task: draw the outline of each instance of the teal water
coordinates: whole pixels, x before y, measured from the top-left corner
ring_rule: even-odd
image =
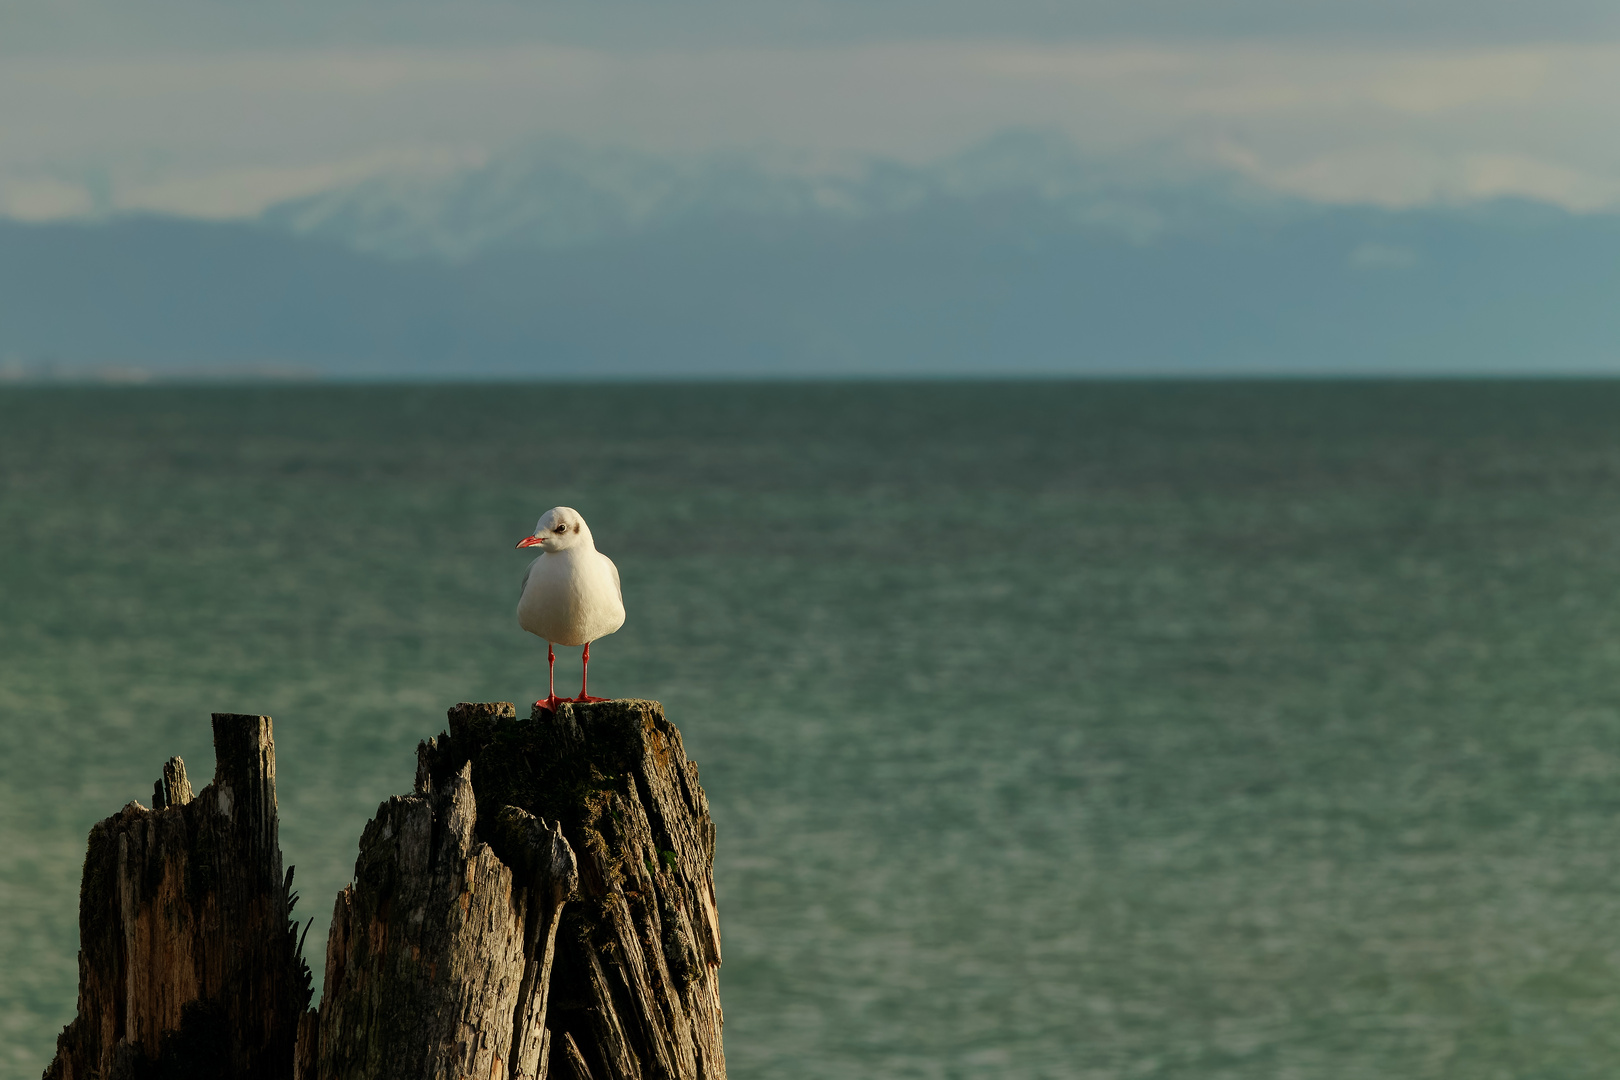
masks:
[[[170,753],[210,774],[209,710],[274,715],[285,856],[296,865],[317,970],[332,897],[349,878],[360,830],[381,799],[410,788],[415,747],[456,700],[531,700],[544,689],[544,648],[516,628],[512,609],[526,557],[512,548],[546,506],[575,505],[622,569],[629,622],[594,651],[596,692],[662,699],[700,766],[717,823],[727,1057],[737,1078],[1597,1078],[1620,1069],[1620,383],[1457,383],[3,389],[0,408],[0,1078],[37,1076],[74,1007],[76,893],[86,830],[150,786]]]

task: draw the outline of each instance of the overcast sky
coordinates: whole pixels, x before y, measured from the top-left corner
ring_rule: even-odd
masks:
[[[1027,40],[1121,38],[1160,40],[1348,38],[1389,43],[1440,46],[1574,42],[1620,34],[1620,8],[1605,0],[1220,0],[570,0],[566,2],[475,0],[291,0],[257,4],[238,0],[7,0],[0,15],[0,51],[19,52],[190,48],[482,44],[528,39],[609,49],[668,46],[815,45],[950,38]]]
[[[876,0],[409,4],[350,0],[199,4],[150,0],[10,0],[0,7],[0,213],[36,220],[142,208],[211,218],[250,216],[272,202],[383,172],[456,168],[536,136],[557,134],[672,153],[762,147],[819,162],[872,153],[925,163],[1007,127],[1060,131],[1096,157],[1148,158],[1170,171],[1234,170],[1276,190],[1319,200],[1400,206],[1518,194],[1585,211],[1620,205],[1620,4],[1591,2],[1183,0],[1089,3]]]

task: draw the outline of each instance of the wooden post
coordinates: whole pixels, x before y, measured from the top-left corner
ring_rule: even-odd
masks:
[[[81,888],[78,1016],[59,1037],[57,1055],[44,1075],[50,1080],[134,1080],[141,1077],[225,1077],[282,1080],[291,1074],[294,1033],[310,996],[310,971],[300,958],[291,912],[291,870],[283,877],[278,831],[273,740],[270,717],[214,713],[215,777],[195,798],[181,759],[172,758],[156,785],[152,810],[133,802],[91,830]]]
[[[363,834],[353,884],[339,893],[328,943],[325,986],[319,1011],[307,1011],[310,981],[289,921],[291,871],[283,879],[276,837],[273,746],[268,718],[215,715],[217,777],[194,799],[178,758],[165,768],[152,811],[134,804],[92,830],[82,893],[80,1015],[64,1032],[47,1080],[239,1077],[254,1080],[724,1080],[717,974],[721,953],[713,881],[714,832],[696,770],[656,701],[614,701],[562,707],[519,721],[511,704],[461,704],[449,711],[449,732],[419,746],[415,791],[383,803]]]
[[[686,759],[680,735],[656,701],[619,700],[599,703],[561,705],[555,714],[536,709],[527,721],[516,721],[510,705],[462,705],[450,711],[449,733],[422,746],[419,756],[435,787],[470,763],[480,815],[510,806],[558,824],[579,860],[579,898],[565,906],[551,975],[549,1076],[557,1080],[724,1080],[718,974],[721,955],[713,876],[715,832],[695,765]]]
[[[301,1062],[300,1073],[328,1080],[404,1077],[534,1078],[541,1075],[546,1043],[544,1022],[553,946],[562,902],[573,892],[576,879],[574,855],[559,831],[512,807],[478,830],[503,846],[505,861],[474,834],[477,817],[469,762],[442,782],[385,802],[364,832],[354,883],[339,894],[330,933],[314,1069]]]

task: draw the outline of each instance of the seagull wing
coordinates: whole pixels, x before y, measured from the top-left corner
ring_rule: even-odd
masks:
[[[612,572],[615,584],[615,588],[622,605],[622,589],[620,581],[620,576],[616,566],[611,559],[603,554],[602,557],[609,567]]]
[[[535,565],[538,561],[538,557],[532,561],[526,569],[520,588],[520,596],[526,591],[527,585]]]

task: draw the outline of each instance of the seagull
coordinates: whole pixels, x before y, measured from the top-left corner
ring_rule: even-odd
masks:
[[[590,643],[621,628],[625,617],[618,570],[612,560],[596,550],[591,531],[580,514],[570,507],[554,507],[540,517],[533,534],[519,541],[516,548],[541,547],[541,554],[533,560],[526,573],[517,610],[520,627],[548,641],[548,696],[534,705],[554,712],[560,701],[591,702],[608,700],[589,696],[586,690]],[[583,645],[581,694],[573,699],[558,699],[554,687],[555,644],[571,646]]]

